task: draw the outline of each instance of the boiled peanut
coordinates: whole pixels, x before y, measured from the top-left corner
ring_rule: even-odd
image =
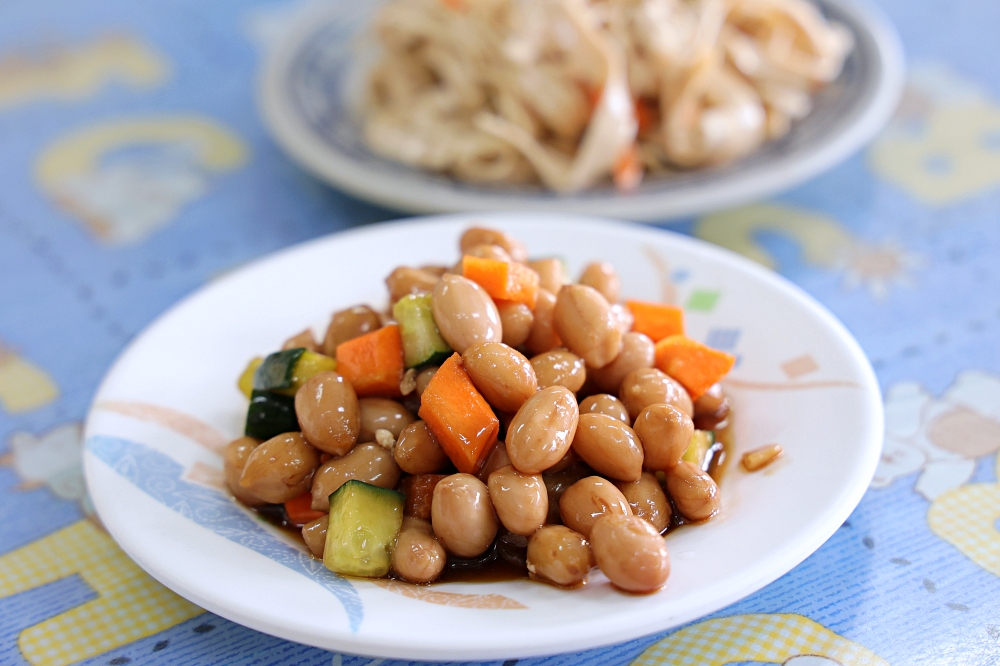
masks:
[[[282,345],[281,349],[286,350],[300,348],[304,348],[307,350],[315,353],[320,351],[311,329],[306,329],[301,332],[287,339]]]
[[[324,554],[329,515],[324,515],[304,525],[301,530],[304,542],[315,557],[322,558]]]
[[[542,472],[558,462],[569,450],[576,432],[579,415],[578,407],[574,394],[564,387],[556,386],[538,391],[521,406],[508,427],[506,441],[508,455],[514,467],[526,474],[536,474]]]
[[[600,293],[591,287],[580,285],[565,285],[558,294],[553,312],[553,324],[558,335],[568,349],[584,359],[589,367],[600,368],[611,362],[622,350],[622,334],[611,313],[609,304]]]
[[[539,274],[539,286],[552,294],[558,293],[562,286],[568,282],[566,278],[563,264],[561,260],[557,258],[548,258],[529,262],[528,266],[534,270]]]
[[[579,480],[564,491],[559,501],[560,513],[563,524],[588,538],[596,519],[607,513],[615,513],[623,515],[631,515],[631,509],[623,494],[609,481],[597,476],[591,476]]]
[[[523,262],[527,261],[527,251],[525,245],[520,241],[501,231],[482,227],[473,227],[464,232],[460,239],[460,249],[463,254],[468,254],[467,250],[479,245],[490,244],[499,246],[505,250],[515,262]]]
[[[540,389],[558,385],[563,386],[575,393],[582,388],[587,378],[587,370],[584,360],[578,356],[568,351],[560,349],[556,349],[534,356],[530,361]]]
[[[325,335],[323,343],[323,353],[332,358],[336,356],[336,348],[342,343],[381,328],[381,320],[377,313],[370,307],[362,305],[348,308],[334,313]]]
[[[548,496],[541,475],[529,475],[520,473],[512,466],[507,465],[489,475],[488,485],[491,502],[501,522],[508,531],[525,536],[529,536],[544,524],[548,511]]]
[[[543,289],[539,289],[538,291],[532,327],[525,344],[532,354],[539,354],[560,346],[562,342],[554,326],[553,317],[556,301],[555,295]]]
[[[424,421],[420,420],[406,426],[400,434],[393,449],[393,458],[402,471],[411,474],[426,474],[440,471],[446,467],[450,461],[433,434],[429,429]]]
[[[655,475],[650,472],[643,472],[639,480],[634,482],[616,482],[615,484],[628,502],[633,514],[647,520],[661,534],[669,524],[672,514],[671,506]]]
[[[440,576],[446,563],[447,556],[445,550],[432,533],[430,523],[424,520],[407,516],[403,520],[393,553],[392,568],[400,577],[412,583],[422,584],[432,582]]]
[[[255,449],[262,443],[258,440],[245,435],[229,443],[224,450],[223,456],[226,485],[236,498],[247,506],[258,506],[266,503],[247,489],[243,488],[239,482],[247,460]]]
[[[579,280],[579,284],[589,286],[597,290],[611,304],[618,302],[620,287],[620,281],[614,268],[609,262],[592,262],[586,266]]]
[[[351,384],[342,376],[334,372],[321,372],[306,381],[295,395],[295,410],[303,434],[308,442],[320,450],[336,455],[344,455],[355,445],[360,432],[360,410],[357,396]]]
[[[691,440],[694,430],[694,426],[691,418],[672,405],[664,404],[653,404],[645,408],[635,420],[634,428],[642,444],[644,455],[644,466],[648,469],[656,471],[665,470],[674,466],[680,461]]]
[[[332,458],[322,465],[316,473],[312,486],[312,509],[326,512],[329,508],[329,496],[348,480],[354,479],[385,488],[394,488],[400,479],[400,470],[394,461],[391,453],[380,445],[373,443],[358,444],[347,455],[337,458]]]
[[[507,345],[497,342],[484,342],[469,347],[463,354],[463,364],[475,386],[491,406],[504,412],[515,412],[538,390],[536,376],[531,364],[523,355]]]
[[[451,348],[460,353],[474,345],[483,342],[499,342],[502,338],[502,327],[498,311],[493,301],[483,288],[474,282],[463,277],[455,275],[444,275],[433,289],[432,310],[435,321],[442,336]]]
[[[359,405],[360,427],[359,441],[368,442],[375,440],[375,431],[381,429],[389,430],[394,438],[398,439],[403,429],[414,422],[415,418],[411,412],[398,402],[384,398],[362,398],[357,401]]]
[[[670,404],[691,417],[693,409],[691,398],[684,388],[677,382],[661,371],[655,368],[641,368],[631,372],[623,379],[618,392],[618,397],[626,407],[633,422],[645,408],[652,404]]]
[[[524,303],[505,302],[497,305],[501,321],[502,331],[502,342],[512,347],[518,347],[526,342],[530,334],[534,320],[534,314]]]
[[[703,521],[711,518],[718,513],[721,507],[721,498],[719,497],[718,486],[709,474],[693,463],[683,461],[666,471],[666,482],[667,490],[680,514],[691,521]]]
[[[310,445],[300,433],[292,432],[279,435],[266,441],[255,448],[247,459],[240,477],[239,485],[253,495],[268,503],[282,503],[299,495],[308,490],[314,474],[319,464],[319,453]]]
[[[611,416],[596,413],[580,414],[576,434],[571,448],[589,465],[598,473],[611,479],[623,481],[637,481],[641,476],[643,464],[643,451],[638,438],[632,428]]]
[[[628,412],[623,403],[612,395],[606,394],[596,394],[588,397],[581,401],[579,407],[581,415],[585,413],[602,413],[617,419],[627,424],[631,423]]]
[[[470,474],[459,473],[447,477],[435,486],[431,508],[433,532],[448,551],[460,557],[475,557],[486,551],[496,535],[498,524],[486,485]]]
[[[621,352],[609,363],[601,368],[590,370],[590,376],[598,388],[604,391],[617,391],[625,377],[634,370],[653,367],[655,354],[655,346],[652,340],[643,333],[631,332],[623,335]]]
[[[394,303],[406,295],[432,292],[440,278],[433,273],[410,267],[399,267],[388,276],[385,281],[390,293],[390,302]]]
[[[569,528],[561,525],[546,525],[535,532],[529,540],[527,555],[527,567],[531,577],[564,587],[574,587],[583,583],[594,565],[594,561],[589,544],[585,537]]]
[[[590,537],[593,555],[601,570],[615,586],[627,592],[640,593],[649,593],[661,588],[666,582],[670,572],[669,556],[663,537],[646,521],[636,516],[604,515],[594,524]]]

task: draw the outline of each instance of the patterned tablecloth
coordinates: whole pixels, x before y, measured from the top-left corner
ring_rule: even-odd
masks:
[[[0,664],[367,664],[379,661],[334,654],[260,634],[205,612],[155,583],[124,555],[93,518],[80,470],[81,422],[97,384],[116,355],[156,314],[221,272],[289,244],[396,215],[348,198],[313,180],[286,159],[266,134],[254,105],[254,78],[262,54],[286,26],[295,5],[231,0],[81,1],[13,0],[3,3],[0,42]],[[881,0],[902,34],[910,59],[908,91],[892,123],[868,149],[829,173],[775,200],[665,226],[726,246],[776,269],[825,303],[856,334],[878,373],[888,410],[885,450],[875,480],[857,510],[829,541],[795,570],[747,599],[679,630],[581,654],[521,660],[522,664],[897,664],[1000,664],[1000,162],[1000,5],[992,0]]]

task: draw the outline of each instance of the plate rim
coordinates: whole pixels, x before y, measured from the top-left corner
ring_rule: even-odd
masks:
[[[180,596],[221,617],[266,634],[325,649],[385,658],[428,660],[480,660],[522,658],[587,650],[624,642],[682,626],[724,608],[756,592],[795,568],[828,540],[859,504],[873,478],[882,448],[884,431],[884,413],[880,385],[865,353],[846,327],[822,304],[788,279],[742,256],[698,239],[663,229],[623,221],[560,213],[535,213],[531,220],[600,227],[616,227],[649,237],[665,235],[680,246],[715,258],[750,273],[788,295],[813,315],[841,342],[858,369],[871,418],[865,438],[864,456],[859,456],[858,469],[841,493],[844,501],[821,512],[810,528],[781,556],[759,565],[743,585],[692,606],[672,619],[646,622],[624,634],[619,631],[589,634],[583,641],[578,636],[571,647],[556,639],[532,641],[507,648],[474,649],[464,646],[453,649],[419,642],[384,644],[377,637],[351,634],[344,640],[332,635],[333,640],[318,640],[315,634],[297,630],[293,624],[278,628],[252,614],[245,614],[233,606],[228,606],[152,562],[126,537],[120,538],[105,517],[107,497],[90,492],[97,513],[115,542],[147,573]],[[512,214],[505,212],[484,214],[452,214],[406,218],[357,227],[312,239],[257,258],[194,290],[156,317],[121,351],[101,381],[88,408],[84,426],[84,474],[89,492],[97,464],[104,465],[89,448],[94,414],[108,383],[154,328],[223,281],[237,280],[244,273],[255,271],[290,254],[340,238],[418,224],[430,226],[509,221]]]
[[[267,52],[258,77],[255,96],[260,116],[275,141],[289,158],[325,183],[361,199],[397,210],[420,214],[472,211],[532,211],[573,213],[644,221],[675,218],[707,213],[748,203],[795,187],[843,162],[870,142],[892,117],[905,87],[905,58],[901,38],[884,12],[866,0],[819,0],[848,14],[874,45],[877,56],[875,93],[854,122],[840,133],[826,136],[798,159],[786,159],[712,183],[698,184],[676,191],[587,197],[524,198],[509,194],[491,194],[483,189],[463,191],[440,186],[428,178],[405,182],[377,169],[365,167],[328,145],[301,119],[284,86],[287,71],[299,52],[299,48],[336,13],[335,3],[314,0],[301,9],[280,42]]]

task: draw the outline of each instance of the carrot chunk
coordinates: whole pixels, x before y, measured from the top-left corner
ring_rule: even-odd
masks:
[[[615,187],[620,192],[629,192],[638,187],[644,177],[644,167],[637,144],[633,144],[619,155],[614,164],[612,171],[612,176]]]
[[[398,325],[392,324],[340,344],[336,349],[337,371],[349,381],[359,397],[373,396],[396,397],[401,396],[400,385],[404,372],[404,357],[401,337]]]
[[[660,121],[659,102],[656,98],[640,97],[635,100],[635,111],[638,124],[638,133],[641,136],[656,128]]]
[[[411,516],[426,520],[431,520],[432,495],[436,484],[448,476],[443,474],[420,474],[416,475],[408,475],[400,482],[400,489],[406,497],[404,511],[404,515]]]
[[[460,472],[476,474],[496,441],[499,429],[499,421],[485,400],[477,390],[463,367],[460,354],[455,353],[440,366],[421,396],[421,406],[418,413],[436,438],[444,451]]]
[[[681,308],[671,305],[634,300],[626,300],[625,304],[632,314],[634,318],[632,330],[646,335],[656,342],[670,336],[684,334],[684,314]]]
[[[289,522],[297,526],[301,526],[325,515],[327,515],[326,512],[316,511],[311,508],[312,498],[311,492],[308,491],[284,503],[285,510],[288,517]]]
[[[479,284],[493,299],[522,303],[534,311],[539,285],[539,274],[532,269],[520,263],[477,257],[466,255],[463,259],[463,276]]]
[[[680,383],[688,392],[693,400],[697,399],[729,372],[735,362],[735,356],[712,348],[682,335],[673,335],[660,340],[655,347],[655,366]]]

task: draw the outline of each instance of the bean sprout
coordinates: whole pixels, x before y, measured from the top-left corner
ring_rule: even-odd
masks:
[[[838,76],[854,41],[844,26],[829,21],[807,0],[391,0],[379,12],[374,26],[383,54],[370,73],[365,104],[364,136],[371,149],[386,157],[476,183],[512,184],[537,182],[557,192],[575,192],[610,178],[622,189],[636,186],[644,173],[663,173],[727,163],[751,153],[768,140],[779,138],[811,111],[813,94]]]

